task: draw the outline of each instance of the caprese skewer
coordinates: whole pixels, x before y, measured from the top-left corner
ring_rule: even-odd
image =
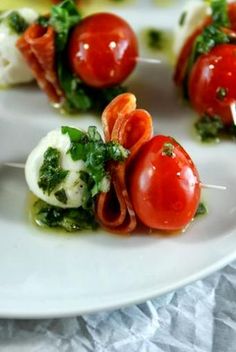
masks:
[[[189,3],[181,16],[176,33],[175,48],[177,56],[176,68],[174,78],[176,85],[182,88],[185,96],[202,119],[196,125],[201,136],[204,140],[212,138],[218,137],[218,134],[225,133],[235,135],[236,113],[236,88],[235,84],[236,76],[236,47],[235,43],[236,35],[236,2],[227,3],[227,0],[212,0],[209,2],[202,2],[194,1]]]
[[[87,132],[69,126],[65,126],[51,132],[45,137],[40,142],[30,154],[26,162],[25,169],[26,180],[29,188],[39,200],[36,202],[35,220],[38,224],[53,227],[63,227],[68,231],[72,231],[93,226],[96,222],[109,231],[124,234],[133,233],[141,223],[147,230],[176,231],[181,231],[191,222],[195,215],[200,203],[202,184],[197,170],[191,158],[175,139],[168,136],[158,135],[153,137],[152,118],[147,111],[136,108],[136,97],[130,93],[125,93],[115,98],[106,108],[102,115],[103,139],[95,127],[89,127]]]
[[[41,89],[46,93],[51,103],[58,107],[70,112],[85,111],[99,107],[103,108],[116,96],[126,90],[121,85],[132,72],[139,61],[150,62],[149,58],[140,58],[138,52],[138,43],[134,31],[124,19],[112,13],[98,13],[82,18],[78,9],[73,0],[65,0],[53,6],[49,15],[39,17],[37,21],[28,27],[17,41],[17,47],[25,59]],[[153,59],[151,62],[160,63],[160,60]]]

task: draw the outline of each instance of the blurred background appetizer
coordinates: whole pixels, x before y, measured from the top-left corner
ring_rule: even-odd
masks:
[[[177,86],[182,88],[183,96],[189,100],[195,111],[199,114],[201,119],[196,124],[197,130],[202,140],[209,140],[216,139],[220,136],[226,134],[235,137],[236,133],[236,63],[236,47],[235,43],[236,33],[236,2],[227,3],[227,0],[213,0],[204,2],[194,1],[189,2],[182,12],[175,34],[175,44],[174,46],[177,57],[174,79]]]
[[[33,10],[29,8],[23,8],[18,10],[13,10],[2,12],[0,15],[0,86],[5,87],[16,84],[25,83],[32,81],[34,77],[29,67],[21,54],[17,48],[16,43],[19,38],[26,29],[31,24],[38,18],[38,14]]]
[[[124,91],[121,85],[134,69],[138,52],[137,40],[134,32],[127,22],[118,16],[110,13],[99,13],[83,18],[73,0],[66,0],[52,7],[50,14],[42,16],[25,31],[17,41],[17,47],[24,57],[33,74],[42,90],[46,93],[51,103],[69,112],[86,111],[92,109],[101,109],[117,95]]]

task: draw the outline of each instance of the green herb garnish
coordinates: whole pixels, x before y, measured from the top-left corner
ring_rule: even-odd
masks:
[[[33,210],[34,221],[40,226],[43,226],[53,228],[61,228],[69,232],[74,232],[79,230],[90,229],[94,230],[98,227],[94,217],[94,213],[90,210],[86,210],[82,208],[63,209],[59,207],[52,206],[41,200],[37,200],[34,205]]]
[[[204,115],[200,120],[195,123],[195,126],[196,130],[202,141],[207,142],[217,141],[219,137],[219,134],[224,130],[224,126],[222,121],[220,117],[216,116],[214,116]]]
[[[181,15],[179,19],[179,25],[182,26],[184,25],[186,19],[187,13],[187,11],[184,11]]]
[[[174,151],[174,145],[171,143],[164,143],[163,146],[162,155],[169,156],[167,157],[171,157],[173,158],[175,156]]]
[[[93,105],[93,100],[89,92],[89,88],[78,78],[73,75],[68,67],[65,59],[63,59],[63,55],[58,55],[57,67],[58,77],[61,87],[65,94],[66,99],[63,106],[64,110],[71,113],[78,111],[86,111],[91,109]]]
[[[20,13],[16,11],[12,11],[5,19],[8,25],[15,33],[20,34],[24,32],[28,26],[28,24],[24,18],[24,17],[19,14]]]
[[[44,158],[42,166],[40,168],[39,173],[39,177],[38,186],[42,189],[45,194],[46,192],[49,196],[53,190],[63,182],[67,175],[68,175],[69,171],[61,168],[60,163],[61,154],[60,153],[57,149],[50,147],[49,147],[44,154]]]
[[[64,204],[67,204],[68,199],[64,188],[61,189],[54,193],[55,196],[58,201]]]
[[[59,81],[62,88],[65,94],[66,99],[64,103],[62,108],[67,112],[71,113],[75,113],[81,111],[85,112],[92,109],[100,112],[111,101],[118,95],[127,91],[125,87],[117,86],[101,89],[96,89],[88,86],[72,73],[68,65],[66,57],[64,54],[59,54],[57,60],[57,69]]]
[[[193,50],[192,57],[192,61],[195,61],[199,55],[207,53],[215,46],[219,44],[229,43],[229,36],[222,31],[222,27],[226,27],[229,25],[229,21],[227,9],[227,0],[210,0],[210,4],[212,12],[212,24],[206,27],[200,35],[196,39]]]
[[[81,14],[80,14],[76,5],[74,1],[70,0],[66,0],[61,3],[57,5],[52,6],[50,19],[48,24],[53,27],[57,34],[56,41],[57,51],[61,51],[65,49],[68,39],[68,35],[71,28],[80,22],[81,18]]]
[[[103,140],[96,127],[92,126],[89,127],[87,133],[71,127],[64,126],[62,129],[62,134],[68,134],[71,141],[71,145],[68,151],[73,161],[82,160],[85,164],[85,170],[80,171],[79,177],[84,181],[85,185],[83,190],[82,205],[87,210],[91,205],[91,200],[100,192],[107,192],[109,187],[109,179],[106,170],[106,166],[107,162],[113,160],[113,161],[122,162],[128,157],[129,153],[124,147],[114,141],[106,143]]]
[[[42,16],[39,16],[36,22],[38,24],[42,26],[43,27],[47,27],[49,24],[50,17],[41,15]]]
[[[163,49],[165,39],[164,36],[163,32],[159,30],[155,29],[152,28],[147,31],[148,45],[151,48],[157,50],[159,50]]]
[[[208,212],[206,205],[202,202],[201,201],[196,212],[195,217],[196,218],[198,216],[207,214]]]
[[[202,34],[197,37],[195,42],[193,51],[191,59],[192,63],[194,63],[198,57],[199,55],[208,53],[211,49],[215,47],[216,45],[221,44],[229,43],[229,39],[228,35],[223,32],[222,31],[218,26],[219,25],[212,24],[207,27],[203,30]]]
[[[229,25],[229,20],[227,8],[228,5],[226,0],[211,0],[210,3],[212,11],[212,17],[214,25],[226,27]]]

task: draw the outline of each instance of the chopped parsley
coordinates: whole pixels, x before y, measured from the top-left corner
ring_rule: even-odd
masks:
[[[192,57],[192,61],[195,61],[199,55],[207,53],[215,46],[219,44],[229,43],[229,36],[222,31],[222,27],[226,27],[229,25],[229,21],[227,9],[227,0],[210,0],[210,4],[212,12],[212,24],[206,27],[200,35],[196,39],[193,50]]]
[[[228,35],[224,33],[218,25],[214,24],[207,26],[203,31],[202,34],[197,37],[195,42],[191,59],[192,63],[194,63],[195,62],[199,55],[208,53],[211,49],[215,47],[216,45],[221,44],[229,43],[230,40]]]
[[[59,207],[52,206],[41,200],[37,200],[33,207],[33,214],[34,220],[39,226],[43,226],[53,228],[61,228],[68,232],[73,232],[81,230],[91,229],[93,230],[97,228],[97,224],[94,217],[94,213],[90,210],[86,210],[80,207],[80,208],[63,209]]]
[[[51,194],[53,190],[61,184],[69,173],[69,171],[61,168],[60,163],[61,153],[55,148],[50,147],[45,151],[44,156],[43,163],[40,168],[39,173],[39,177],[38,186],[42,189],[44,193]]]
[[[195,217],[195,218],[201,215],[206,215],[208,212],[206,205],[202,202],[201,201],[196,212]]]
[[[5,18],[6,22],[11,29],[13,31],[18,34],[20,34],[24,32],[28,26],[28,24],[24,18],[25,17],[21,16],[19,12],[15,11],[11,11],[7,17]]]
[[[221,101],[222,101],[227,97],[228,93],[228,89],[223,87],[218,87],[216,91],[216,98]]]
[[[82,160],[85,164],[85,170],[80,171],[79,177],[84,181],[85,185],[83,190],[82,203],[83,208],[87,209],[91,207],[93,198],[100,192],[104,192],[108,191],[109,185],[109,177],[106,170],[106,166],[107,162],[113,160],[113,161],[122,162],[128,157],[129,153],[125,148],[118,143],[113,141],[106,143],[103,140],[96,127],[92,126],[89,127],[87,133],[75,128],[64,126],[61,133],[70,135],[71,145],[67,153],[69,153],[73,161]]]
[[[184,11],[181,15],[179,19],[179,25],[182,26],[186,23],[185,22],[187,15],[187,11]]]
[[[165,37],[162,31],[152,28],[147,31],[148,46],[152,49],[159,50],[163,49],[165,40]]]
[[[174,151],[174,145],[171,143],[165,143],[164,142],[163,147],[162,155],[167,156],[173,158],[175,156]]]

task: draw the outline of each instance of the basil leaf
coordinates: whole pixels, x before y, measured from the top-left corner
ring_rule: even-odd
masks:
[[[211,0],[210,4],[211,6],[212,11],[212,15],[213,23],[218,26],[223,26],[227,27],[229,24],[228,9],[228,5],[226,0]]]
[[[66,99],[63,108],[67,111],[71,113],[78,111],[86,111],[91,109],[93,105],[92,99],[87,92],[88,89],[86,87],[78,78],[74,76],[68,68],[66,62],[63,60],[61,54],[57,59],[57,67],[58,77],[60,85],[64,92]]]
[[[210,25],[203,30],[202,34],[197,37],[195,42],[192,61],[196,61],[196,60],[199,55],[208,53],[212,48],[219,44],[229,43],[229,39],[228,35],[223,32],[222,31],[222,30],[215,25],[213,24],[214,25]]]
[[[129,155],[129,151],[118,143],[114,141],[106,143],[103,140],[96,127],[91,125],[86,133],[73,128],[64,126],[62,128],[62,133],[69,135],[71,142],[70,148],[68,152],[71,156],[72,160],[76,161],[80,160],[84,161],[86,171],[80,171],[79,177],[84,181],[85,185],[82,198],[82,205],[86,210],[91,206],[92,202],[91,200],[100,192],[107,192],[109,188],[109,176],[107,175],[106,166],[107,162],[112,161],[123,162]]]
[[[71,28],[80,22],[81,16],[75,3],[73,0],[66,0],[61,3],[52,7],[51,12],[50,20],[49,21],[49,25],[52,26],[57,34],[56,41],[57,51],[62,51],[65,49],[68,39],[69,32]]]

